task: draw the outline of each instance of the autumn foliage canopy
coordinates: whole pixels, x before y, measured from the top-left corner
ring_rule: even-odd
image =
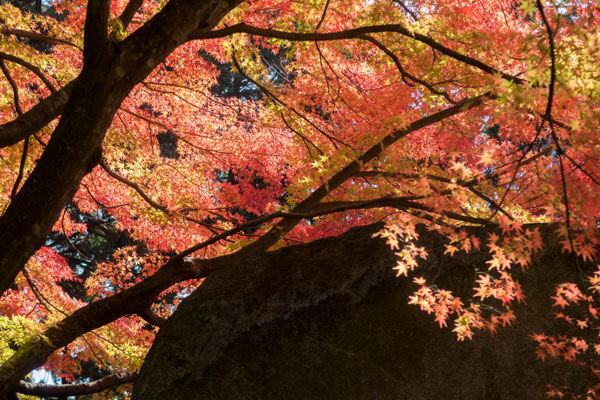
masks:
[[[573,336],[555,337],[538,331],[531,336],[539,344],[538,357],[587,363],[592,374],[600,374],[600,274],[579,264],[597,259],[600,182],[600,103],[600,5],[597,1],[331,0],[232,0],[195,2],[190,0],[80,0],[43,2],[41,12],[18,6],[27,2],[0,2],[0,332],[0,398],[16,391],[27,394],[22,381],[39,366],[63,382],[138,371],[161,323],[208,274],[233,262],[270,249],[342,233],[351,227],[384,220],[386,228],[379,233],[398,252],[397,275],[407,275],[417,284],[410,300],[463,340],[516,322],[511,306],[527,299],[512,271],[526,267],[545,246],[535,224],[552,224],[564,251],[572,254],[579,281],[562,283],[552,295],[561,321],[574,327]],[[491,256],[479,272],[472,299],[463,299],[419,276],[418,262],[428,254],[415,244],[417,223],[447,236],[446,254],[486,248]],[[497,227],[489,237],[474,237],[463,228],[470,225]],[[584,396],[596,399],[593,387]],[[552,388],[550,396],[565,394]]]

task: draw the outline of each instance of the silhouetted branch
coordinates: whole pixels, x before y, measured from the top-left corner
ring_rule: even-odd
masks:
[[[10,146],[37,132],[61,115],[72,91],[75,81],[75,79],[62,88],[48,97],[14,120],[0,125],[0,148]]]
[[[38,76],[43,82],[50,90],[52,92],[56,92],[56,88],[54,86],[50,81],[38,67],[18,57],[0,51],[0,58],[20,65],[28,69]]]
[[[205,32],[206,31],[197,31],[188,38],[190,40],[196,40],[220,38],[229,36],[238,33],[245,33],[253,35],[280,39],[292,41],[330,41],[344,39],[356,39],[363,35],[374,33],[395,32],[423,43],[437,51],[465,64],[473,66],[490,75],[498,75],[507,80],[517,84],[524,84],[525,80],[516,77],[500,71],[495,68],[476,59],[460,53],[445,46],[431,38],[425,35],[411,31],[403,26],[397,24],[377,25],[362,27],[341,31],[325,33],[309,33],[289,32],[255,27],[244,23],[240,23],[222,29]]]
[[[41,33],[23,30],[21,29],[15,29],[0,25],[0,33],[6,35],[13,35],[18,37],[22,37],[41,42],[52,44],[67,45],[82,50],[79,46],[69,41],[57,38],[51,37]]]
[[[138,375],[137,371],[127,373],[119,373],[107,376],[98,380],[84,383],[57,385],[51,385],[39,383],[33,383],[20,381],[17,390],[18,393],[26,394],[40,397],[75,396],[97,393],[119,385],[134,382]]]
[[[149,308],[139,311],[138,315],[148,323],[155,326],[161,326],[165,323],[167,319],[160,316],[156,314]]]
[[[127,29],[128,25],[130,24],[132,20],[134,15],[141,6],[143,4],[143,0],[130,0],[125,8],[119,18],[121,21],[123,28],[123,30]]]

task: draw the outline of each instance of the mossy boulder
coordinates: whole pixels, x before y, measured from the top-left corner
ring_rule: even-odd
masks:
[[[541,229],[546,239],[546,250],[535,257],[533,265],[517,274],[527,296],[527,304],[515,305],[517,320],[513,326],[500,329],[495,335],[479,331],[472,341],[458,342],[450,327],[441,329],[431,316],[408,304],[408,297],[416,287],[409,279],[396,277],[393,268],[397,258],[382,239],[370,237],[382,226],[375,225],[353,229],[343,235],[266,253],[210,275],[195,293],[185,300],[159,333],[134,387],[134,399],[342,399],[485,399],[489,400],[544,399],[548,384],[563,385],[576,389],[584,384],[586,376],[581,367],[559,361],[542,362],[535,359],[535,343],[530,339],[531,332],[547,332],[556,330],[551,298],[556,283],[576,279],[572,256],[565,256],[551,239],[552,228]],[[428,247],[429,257],[419,266],[423,273],[436,278],[436,283],[465,297],[471,294],[476,273],[491,256],[484,251],[450,257],[443,255],[445,241],[436,234],[423,231],[419,244]],[[484,228],[473,232],[486,237]]]

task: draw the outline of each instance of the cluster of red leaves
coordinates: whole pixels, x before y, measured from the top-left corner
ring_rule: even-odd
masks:
[[[533,255],[541,250],[542,244],[539,229],[525,229],[519,224],[510,224],[502,228],[501,236],[494,233],[489,235],[487,246],[492,257],[488,262],[487,270],[479,271],[472,297],[467,306],[450,291],[439,288],[424,277],[417,277],[412,280],[419,286],[408,303],[417,305],[424,311],[434,314],[436,322],[442,327],[446,326],[449,318],[454,318],[454,330],[459,340],[471,339],[475,329],[484,329],[493,333],[501,326],[509,325],[516,319],[510,305],[516,300],[519,304],[525,300],[521,286],[513,277],[510,270],[514,264],[524,268],[530,263]],[[427,253],[424,247],[417,247],[413,241],[419,239],[414,226],[409,223],[390,225],[376,235],[386,238],[388,244],[393,248],[402,248],[397,254],[398,258],[398,275],[406,275],[418,266],[417,257],[426,258]],[[468,253],[472,248],[479,250],[479,239],[462,229],[454,230],[441,227],[437,230],[451,240],[443,253],[452,255],[460,249]]]

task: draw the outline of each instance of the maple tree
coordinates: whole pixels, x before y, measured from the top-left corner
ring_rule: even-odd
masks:
[[[90,362],[116,375],[93,388],[67,387],[63,390],[92,390],[133,380],[156,331],[148,323],[159,325],[209,273],[277,246],[338,234],[350,227],[383,220],[388,227],[379,234],[398,250],[398,274],[414,271],[417,288],[410,301],[434,316],[441,326],[451,325],[461,341],[480,329],[493,331],[514,321],[511,305],[525,298],[510,269],[526,267],[543,245],[539,232],[527,223],[559,223],[557,234],[565,250],[587,261],[597,258],[599,136],[595,133],[600,115],[598,104],[598,3],[594,1],[469,1],[455,0],[335,1],[236,0],[195,2],[190,0],[80,0],[48,2],[49,13],[29,13],[10,4],[0,4],[0,119],[0,271],[0,393],[6,398],[16,391],[33,393],[21,379],[40,365],[69,382],[82,375]],[[600,327],[597,320],[600,271],[586,271],[574,260],[581,281],[559,285],[554,297],[561,310],[558,317],[578,329],[568,338],[535,333],[540,358],[587,359],[592,373],[600,373],[590,356],[600,354],[600,341],[586,339]],[[447,254],[484,247],[491,251],[488,266],[479,273],[473,301],[464,300],[418,276],[418,259],[427,254],[413,243],[420,222],[448,237]],[[466,234],[465,225],[499,226],[499,231],[484,239]]]

